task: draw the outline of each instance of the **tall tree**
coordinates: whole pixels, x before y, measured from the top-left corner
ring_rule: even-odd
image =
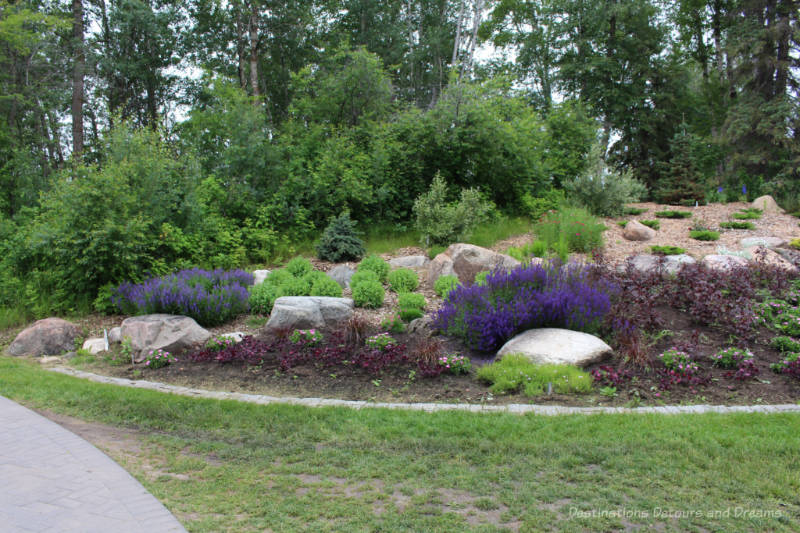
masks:
[[[84,47],[84,20],[82,0],[72,0],[73,28],[73,41],[74,51],[73,55],[72,102],[71,110],[72,118],[73,157],[79,157],[83,151],[84,139],[83,117],[84,85],[85,54]]]

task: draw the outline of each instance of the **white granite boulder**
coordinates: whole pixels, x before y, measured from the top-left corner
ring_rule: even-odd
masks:
[[[778,237],[749,237],[741,239],[740,244],[743,248],[762,247],[772,249],[786,246],[787,242],[786,240]]]
[[[765,214],[780,214],[784,212],[777,203],[772,196],[768,195],[764,195],[756,199],[751,203],[751,207],[759,209]]]
[[[666,274],[675,275],[684,265],[696,263],[696,260],[690,256],[685,254],[663,256],[648,254],[639,254],[628,259],[635,270],[645,272],[654,271],[661,267]]]
[[[423,255],[416,255],[412,256],[406,256],[394,258],[388,261],[392,268],[423,268],[428,266],[430,262],[429,258]]]
[[[750,263],[746,258],[736,255],[715,255],[713,254],[705,256],[702,260],[702,264],[708,268],[713,270],[724,271],[729,271],[735,268],[745,267]]]
[[[140,357],[150,350],[162,349],[173,354],[177,354],[204,343],[211,337],[210,332],[198,325],[194,319],[185,316],[161,314],[153,314],[127,318],[122,322],[120,335],[124,339],[129,339],[135,354]]]
[[[236,331],[238,332],[231,332],[218,335],[219,338],[226,339],[230,339],[237,343],[241,342],[244,337],[248,335],[247,333]]]
[[[272,272],[269,270],[254,270],[253,273],[254,281],[254,285],[258,285],[264,282],[268,276]]]
[[[11,355],[18,356],[31,355],[29,356],[57,355],[75,349],[75,340],[80,333],[76,325],[59,318],[46,318],[38,321],[18,334],[6,351]]]
[[[604,341],[592,335],[582,332],[556,328],[542,328],[529,330],[519,334],[507,342],[497,353],[498,360],[507,354],[518,353],[523,355],[536,364],[566,364],[583,367],[601,361],[612,353],[612,349]]]
[[[348,298],[305,296],[296,296],[294,297],[281,297],[276,300],[266,328],[270,330],[303,329],[313,328],[318,329],[330,329],[343,325],[353,316],[353,300]]]
[[[121,332],[121,327],[115,327],[108,331],[108,337],[109,343],[120,343],[122,339]]]
[[[82,349],[87,351],[91,354],[96,354],[108,350],[105,339],[103,338],[91,338],[84,341]]]
[[[631,220],[626,225],[623,232],[623,236],[626,240],[633,241],[646,241],[654,238],[656,234],[655,230],[635,220]]]
[[[428,266],[428,280],[432,285],[440,276],[455,274],[462,283],[471,284],[478,273],[484,271],[491,271],[499,268],[510,269],[520,265],[520,261],[506,255],[473,245],[458,243],[452,245],[442,253],[436,256]]]

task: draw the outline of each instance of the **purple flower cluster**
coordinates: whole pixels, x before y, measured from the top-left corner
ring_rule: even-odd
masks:
[[[545,265],[536,264],[519,266],[510,271],[497,270],[488,275],[484,285],[460,286],[452,291],[447,299],[435,315],[434,326],[441,331],[461,338],[469,345],[481,351],[492,351],[519,332],[536,327],[559,327],[583,331],[597,331],[611,305],[610,297],[616,290],[613,285],[591,275],[590,269],[582,265],[550,263]]]
[[[124,314],[140,314],[163,313],[184,315],[192,317],[204,326],[218,325],[248,311],[248,286],[253,284],[253,276],[241,270],[225,271],[220,269],[209,271],[196,268],[157,278],[152,278],[140,284],[124,283],[112,291],[112,303]]]

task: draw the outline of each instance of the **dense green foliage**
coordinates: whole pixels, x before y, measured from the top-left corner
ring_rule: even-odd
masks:
[[[538,239],[546,243],[548,250],[553,251],[564,260],[569,252],[588,253],[601,247],[603,242],[602,233],[607,228],[583,208],[564,208],[554,213],[548,214],[535,226],[534,231]]]
[[[382,306],[385,294],[384,288],[379,281],[365,280],[351,286],[353,300],[356,307],[374,308],[378,308]]]
[[[548,392],[548,385],[552,386],[552,392],[561,394],[572,393],[585,393],[592,390],[592,379],[589,374],[569,365],[535,364],[522,354],[506,354],[501,360],[479,368],[477,372],[478,378],[490,384],[492,392],[499,394],[521,391],[527,396],[538,396]]]
[[[438,277],[434,283],[434,290],[440,298],[446,298],[449,293],[459,285],[459,281],[456,275],[445,275]]]
[[[413,270],[406,268],[402,268],[389,272],[387,279],[391,290],[397,293],[401,293],[414,291],[420,283],[417,275]]]
[[[357,272],[369,271],[376,274],[378,281],[382,282],[386,281],[388,275],[390,270],[390,265],[377,254],[371,254],[362,260],[357,267]]]
[[[350,218],[349,213],[345,211],[330,222],[321,235],[319,243],[316,248],[319,259],[334,262],[357,261],[365,254],[364,243],[355,227],[355,223]]]

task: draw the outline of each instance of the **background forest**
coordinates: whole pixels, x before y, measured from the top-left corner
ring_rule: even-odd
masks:
[[[533,217],[559,190],[586,176],[628,175],[642,182],[653,200],[690,203],[771,194],[790,211],[800,207],[800,7],[796,0],[300,0],[288,2],[277,0],[85,0],[32,2],[0,0],[0,306],[8,317],[105,310],[112,285],[195,265],[226,268],[276,262],[317,238],[332,218],[347,210],[362,228],[392,234],[410,230],[414,201],[441,175],[453,200],[469,187],[494,204],[492,215]],[[600,171],[591,159],[593,152],[605,161]]]

